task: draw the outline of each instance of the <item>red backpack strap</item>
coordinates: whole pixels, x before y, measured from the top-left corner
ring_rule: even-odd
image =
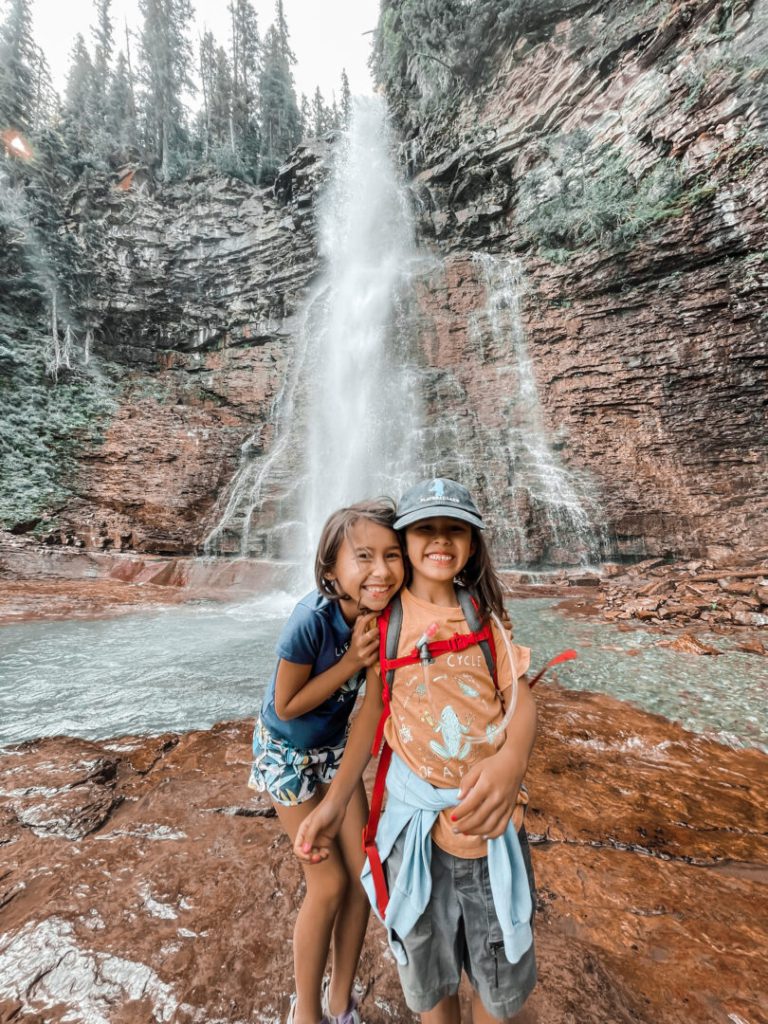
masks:
[[[400,660],[406,663],[408,659],[395,659],[402,623],[402,604],[400,598],[397,594],[378,619],[379,641],[379,662],[382,686],[383,710],[376,731],[371,752],[373,756],[378,756],[382,747],[384,728],[390,713],[391,692],[394,680],[394,671],[399,665]]]
[[[388,743],[384,742],[375,777],[368,820],[363,830],[362,840],[363,850],[369,862],[375,891],[377,909],[383,921],[389,899],[386,877],[375,840],[381,815],[386,783],[386,778],[392,755],[392,750]]]
[[[373,787],[369,816],[363,831],[363,849],[369,861],[375,892],[377,909],[383,920],[388,905],[389,895],[384,870],[375,841],[382,810],[387,776],[392,754],[391,748],[384,738],[384,729],[390,714],[391,693],[394,680],[395,669],[418,659],[418,651],[415,658],[396,659],[402,623],[402,603],[398,594],[378,619],[379,637],[380,668],[382,680],[382,697],[384,705],[372,747],[373,756],[380,755]]]

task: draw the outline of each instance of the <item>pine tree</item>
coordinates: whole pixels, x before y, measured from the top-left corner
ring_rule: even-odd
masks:
[[[211,123],[211,104],[216,74],[216,43],[212,32],[206,31],[199,41],[199,72],[203,97],[203,105],[200,118],[200,132],[203,159],[207,160],[210,154],[212,142]]]
[[[282,0],[277,0],[275,22],[268,30],[263,47],[263,60],[260,81],[260,115],[262,138],[262,158],[259,179],[262,183],[274,180],[278,167],[300,140],[301,134],[301,115],[298,108],[291,69],[295,59],[290,47]]]
[[[256,181],[260,146],[260,133],[258,119],[258,85],[261,68],[261,47],[255,10],[249,0],[230,0],[229,7],[232,25],[232,76],[233,80],[232,119],[233,148],[237,150],[244,174],[250,180]]]
[[[94,42],[94,56],[93,60],[94,74],[94,81],[97,94],[101,97],[106,97],[109,89],[111,74],[111,64],[113,49],[113,27],[110,15],[110,8],[112,0],[95,0],[97,18],[95,27],[91,28]]]
[[[71,369],[73,365],[76,331],[73,310],[75,306],[78,280],[88,268],[84,267],[74,236],[66,228],[66,203],[74,178],[64,140],[54,128],[45,128],[37,136],[34,157],[26,190],[30,220],[34,230],[33,244],[36,276],[41,285],[45,299],[49,330],[46,359],[49,372],[56,377],[62,369]],[[78,42],[84,45],[81,35]]]
[[[227,55],[223,47],[218,47],[215,53],[214,70],[210,100],[210,121],[212,137],[217,147],[221,148],[228,146],[232,155],[236,155],[236,148],[233,137],[231,112],[232,104],[232,73]]]
[[[276,0],[275,17],[275,26],[279,37],[281,50],[290,67],[296,64],[296,57],[290,47],[289,36],[289,31],[284,11],[284,5],[283,0]]]
[[[120,154],[121,160],[131,156],[131,151],[136,149],[138,142],[138,136],[133,95],[130,79],[128,63],[122,49],[118,54],[111,81],[106,108],[106,130]]]
[[[334,92],[332,102],[329,112],[329,123],[332,130],[339,131],[342,129],[342,120],[340,111]]]
[[[35,77],[36,51],[32,34],[32,0],[10,0],[8,14],[0,29],[0,123],[4,128],[9,127],[27,134],[34,126],[33,115],[35,103]]]
[[[317,86],[313,97],[311,108],[311,133],[315,138],[320,138],[325,134],[328,129],[329,113],[327,109],[319,86]]]
[[[302,138],[308,138],[312,136],[312,112],[311,105],[306,95],[302,92],[300,107],[301,131]]]
[[[193,15],[190,0],[139,0],[139,7],[144,18],[140,50],[140,78],[144,86],[144,116],[147,147],[151,155],[160,160],[161,175],[165,181],[170,178],[186,155],[188,142],[182,96],[183,90],[195,91],[190,77],[191,49],[185,30]]]
[[[96,128],[94,110],[96,104],[94,71],[93,64],[82,34],[78,33],[75,39],[66,84],[61,128],[66,144],[70,160],[81,169],[85,164],[95,162],[97,158],[94,137]]]
[[[39,47],[35,47],[35,59],[33,67],[33,103],[31,116],[32,124],[35,129],[40,129],[52,123],[58,116],[60,103],[58,95],[54,89],[47,60],[43,52]]]
[[[345,130],[349,128],[351,117],[351,93],[348,76],[345,69],[342,69],[341,76],[341,92],[339,118],[339,127]]]

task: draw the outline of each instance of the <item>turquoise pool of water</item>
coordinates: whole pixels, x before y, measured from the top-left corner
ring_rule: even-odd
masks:
[[[191,604],[96,621],[31,622],[0,627],[0,746],[45,735],[67,734],[91,738],[207,727],[220,720],[253,716],[272,671],[276,636],[297,598],[286,593],[273,593],[236,604]],[[557,668],[557,680],[568,688],[605,692],[737,746],[755,746],[768,752],[768,660],[737,651],[732,638],[709,638],[724,653],[716,657],[684,654],[659,645],[660,636],[640,630],[622,632],[606,622],[561,614],[550,599],[532,599],[511,602],[516,640],[533,648],[533,669],[568,646],[578,650],[578,660]]]

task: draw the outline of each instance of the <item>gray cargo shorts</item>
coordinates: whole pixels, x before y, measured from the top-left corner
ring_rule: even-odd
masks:
[[[409,935],[401,940],[408,957],[408,964],[397,966],[407,1006],[415,1013],[430,1011],[445,997],[457,993],[463,968],[488,1013],[499,1020],[507,1020],[519,1011],[536,983],[535,954],[533,944],[517,964],[510,964],[505,957],[501,927],[494,908],[486,857],[475,859],[458,858],[447,853],[433,843],[431,865],[432,889],[429,903]],[[403,835],[400,836],[386,862],[389,879],[396,877],[402,858]],[[533,899],[535,905],[534,881],[525,829],[518,832]]]

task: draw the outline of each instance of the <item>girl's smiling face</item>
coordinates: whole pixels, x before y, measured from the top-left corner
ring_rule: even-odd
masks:
[[[450,583],[465,567],[475,548],[471,525],[463,521],[448,517],[436,517],[421,520],[405,529],[407,553],[414,575],[435,583]]]
[[[352,623],[362,611],[382,611],[402,585],[404,578],[403,556],[398,538],[394,530],[362,517],[349,530],[340,546],[333,570],[326,572],[327,578],[334,581],[335,590],[343,596],[340,602],[345,619]]]

